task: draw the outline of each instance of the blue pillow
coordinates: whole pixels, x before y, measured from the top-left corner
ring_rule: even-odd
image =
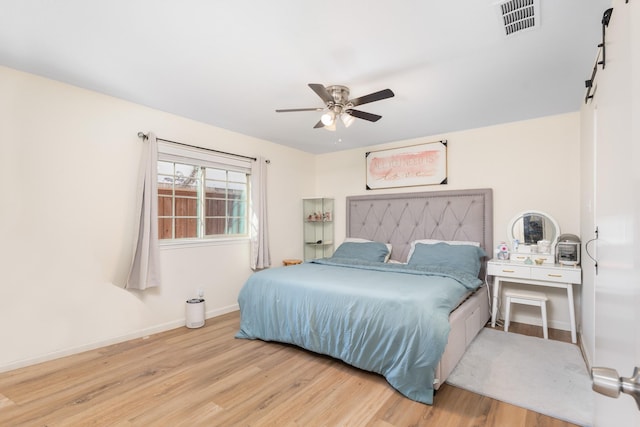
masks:
[[[416,265],[446,267],[478,276],[481,267],[481,263],[480,259],[487,254],[479,247],[468,245],[450,245],[446,243],[438,243],[436,244],[416,244],[415,249],[411,257],[408,261],[408,265]]]
[[[385,244],[378,242],[365,242],[361,243],[351,242],[343,242],[336,250],[333,255],[334,258],[342,258],[355,259],[373,262],[384,262],[389,250]]]

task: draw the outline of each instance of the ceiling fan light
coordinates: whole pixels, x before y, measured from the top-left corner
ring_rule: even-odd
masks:
[[[341,119],[344,125],[344,126],[348,128],[354,122],[355,118],[349,114],[345,113],[342,113],[341,115]]]
[[[335,121],[335,114],[333,111],[329,111],[327,112],[321,116],[321,121],[325,126],[325,127],[333,125]]]
[[[334,121],[331,125],[325,126],[324,129],[331,131],[336,131],[336,122]]]

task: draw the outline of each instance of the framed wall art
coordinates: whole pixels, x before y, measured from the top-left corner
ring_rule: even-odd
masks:
[[[435,142],[422,144],[391,149],[367,152],[365,155],[366,159],[366,190],[400,187],[432,185],[440,185],[447,184],[447,140],[442,140]]]

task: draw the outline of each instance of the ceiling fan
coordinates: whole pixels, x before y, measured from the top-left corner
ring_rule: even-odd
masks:
[[[325,108],[276,109],[276,112],[322,111],[326,110],[319,121],[313,128],[324,128],[331,131],[335,131],[338,118],[342,121],[346,128],[353,124],[354,118],[362,119],[376,123],[382,116],[354,109],[353,107],[389,98],[395,95],[389,88],[353,99],[349,99],[349,88],[344,86],[337,85],[327,86],[320,84],[311,83],[307,85],[325,102]]]

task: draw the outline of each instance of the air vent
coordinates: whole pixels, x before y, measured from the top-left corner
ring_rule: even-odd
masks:
[[[539,25],[539,0],[507,0],[497,4],[503,23],[506,36],[525,30],[534,28]]]

